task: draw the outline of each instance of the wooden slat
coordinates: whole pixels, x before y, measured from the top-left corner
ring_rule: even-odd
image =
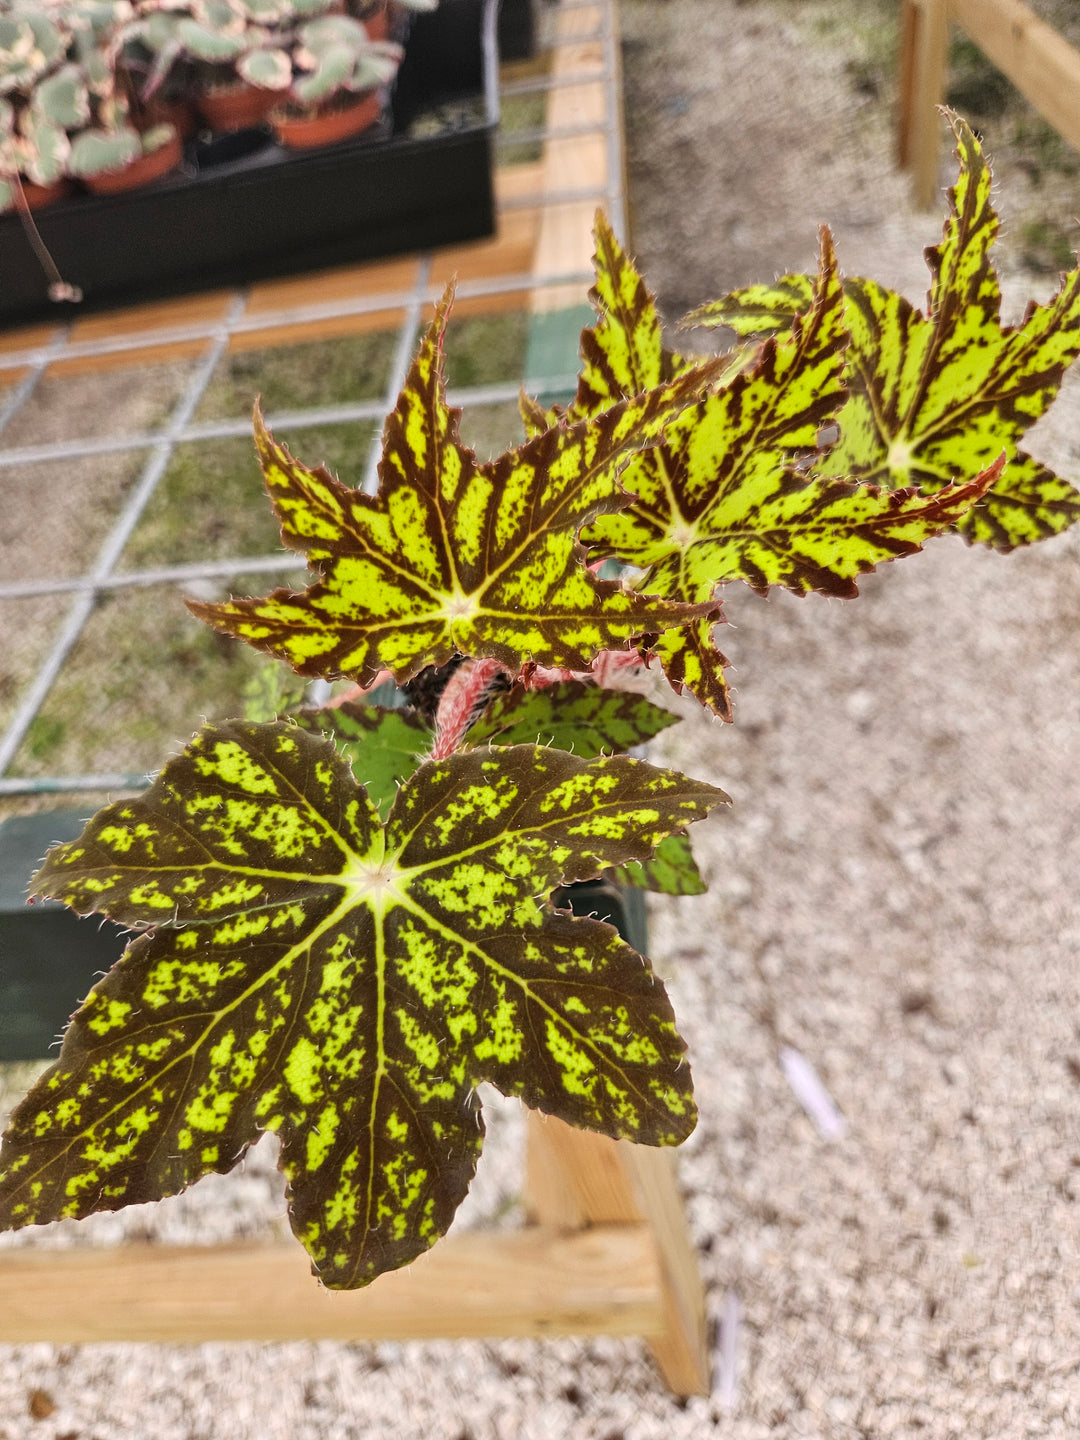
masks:
[[[352,299],[411,291],[416,282],[418,263],[416,256],[411,255],[390,260],[338,267],[259,282],[251,288],[244,314],[253,317],[272,312],[290,310],[313,304],[322,304],[345,298]]]
[[[593,247],[593,222],[598,200],[545,205],[541,220],[534,273],[541,277],[591,270]],[[601,134],[546,141],[543,163],[545,193],[552,194],[569,190],[604,190],[608,177],[608,147],[605,135]],[[602,81],[553,87],[549,92],[545,121],[549,129],[603,123],[606,116],[606,87]],[[576,43],[562,43],[554,52],[552,75],[558,79],[601,71],[604,61],[604,47],[601,41],[583,39]],[[594,33],[603,17],[600,7],[585,7],[556,14],[555,24],[557,37],[565,42]],[[581,304],[585,300],[584,286],[562,286],[537,289],[531,305],[535,313],[560,310]]]
[[[899,84],[896,147],[897,163],[900,169],[907,169],[911,163],[913,137],[912,133],[916,51],[919,17],[917,0],[901,0],[899,58]]]
[[[943,123],[938,108],[943,98],[948,45],[948,19],[947,0],[920,0],[914,25],[914,45],[909,94],[904,109],[908,116],[909,149],[914,202],[919,209],[935,208],[938,197],[938,176]]]
[[[87,1343],[119,1341],[198,1343],[214,1340],[366,1340],[455,1337],[585,1335],[657,1335],[662,1325],[660,1275],[655,1246],[645,1226],[596,1227],[570,1236],[540,1227],[511,1232],[475,1232],[447,1239],[406,1269],[382,1276],[368,1289],[348,1293],[324,1291],[311,1276],[305,1255],[297,1243],[186,1249],[131,1245],[118,1250],[13,1250],[0,1254],[0,1343]]]
[[[360,314],[325,317],[302,323],[291,323],[266,327],[257,331],[240,332],[231,336],[228,348],[230,352],[244,352],[388,330],[397,330],[404,317],[404,310],[399,307],[364,312]]]
[[[191,339],[136,347],[132,349],[96,355],[60,358],[49,365],[48,372],[50,376],[98,373],[127,368],[136,365],[141,368],[180,361],[197,357],[204,353],[211,342],[207,339]]]
[[[56,330],[56,325],[47,323],[5,332],[0,337],[0,354],[9,354],[33,350],[45,346],[52,340]],[[4,374],[11,375],[13,371],[8,371]]]
[[[1080,53],[1020,0],[949,0],[949,15],[1059,133],[1074,146],[1080,148]]]

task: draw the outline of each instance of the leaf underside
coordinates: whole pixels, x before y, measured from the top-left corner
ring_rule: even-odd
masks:
[[[286,546],[302,551],[320,578],[303,593],[280,588],[265,598],[214,605],[188,603],[196,616],[286,661],[302,675],[347,676],[367,685],[386,667],[400,682],[459,653],[496,659],[514,673],[530,660],[549,667],[584,670],[600,650],[625,648],[635,635],[691,619],[689,608],[636,593],[588,571],[575,536],[582,523],[627,501],[617,479],[630,449],[654,442],[667,420],[699,394],[717,367],[707,364],[647,393],[621,401],[587,423],[558,424],[484,466],[458,438],[459,411],[447,407],[443,377],[443,338],[450,300],[448,292],[410,370],[405,387],[384,428],[380,491],[372,498],[343,485],[324,469],[309,470],[272,439],[256,412],[256,446]]]
[[[991,174],[978,141],[964,122],[953,117],[960,167],[941,244],[926,251],[932,278],[925,317],[902,296],[868,279],[847,278],[844,287],[851,338],[848,403],[839,416],[840,439],[818,466],[822,474],[864,480],[887,489],[914,486],[929,494],[983,471],[1004,451],[1008,464],[982,500],[956,521],[963,538],[1004,551],[1057,534],[1080,518],[1080,492],[1018,446],[1025,430],[1044,413],[1058,391],[1064,370],[1080,352],[1080,270],[1071,270],[1048,305],[1031,304],[1018,327],[1002,326],[1000,286],[989,254],[1000,223],[992,207]],[[810,297],[811,279],[790,274],[774,284],[736,292],[686,317],[691,322],[728,326],[744,337],[785,331]]]
[[[75,1014],[57,1061],[15,1111],[0,1151],[0,1225],[9,1228],[111,1209],[177,1192],[205,1173],[230,1170],[263,1130],[279,1133],[292,1225],[326,1286],[351,1289],[416,1257],[446,1229],[474,1171],[483,1136],[474,1088],[481,1080],[580,1126],[646,1143],[677,1144],[695,1124],[689,1072],[662,984],[609,926],[551,910],[535,898],[562,884],[649,856],[658,844],[727,798],[712,787],[623,756],[585,761],[535,745],[476,751],[423,765],[400,787],[385,823],[332,744],[293,725],[234,722],[206,727],[143,795],[100,811],[77,841],[50,851],[33,891],[132,926],[148,926]]]

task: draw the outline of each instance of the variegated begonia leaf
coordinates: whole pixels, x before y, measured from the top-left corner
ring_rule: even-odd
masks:
[[[346,701],[334,706],[301,709],[293,718],[302,728],[331,737],[384,819],[393,803],[399,785],[416,770],[431,747],[434,732],[415,711],[409,708],[391,708]]]
[[[707,887],[696,865],[688,836],[672,835],[662,841],[650,859],[631,862],[607,871],[607,877],[618,884],[674,895],[695,895],[705,893]]]
[[[1000,464],[965,486],[950,486],[929,498],[912,489],[894,492],[815,474],[820,431],[844,403],[845,320],[844,297],[828,231],[822,231],[821,271],[812,287],[805,314],[794,317],[789,335],[767,339],[753,368],[740,373],[674,419],[646,463],[630,466],[624,479],[637,498],[620,513],[601,516],[581,533],[596,555],[609,555],[644,572],[640,584],[652,593],[704,602],[726,583],[740,579],[763,593],[776,584],[800,594],[815,591],[844,596],[857,594],[856,577],[884,561],[913,552],[968,512],[1000,472]],[[713,642],[713,621],[698,621],[662,634],[653,646],[672,685],[688,689],[723,718],[731,718],[722,657]]]
[[[991,174],[979,143],[965,123],[954,117],[960,167],[941,244],[926,251],[933,278],[925,317],[902,296],[869,279],[846,278],[847,322],[852,335],[848,379],[851,397],[839,417],[840,439],[818,467],[823,474],[856,478],[889,488],[916,486],[930,494],[952,481],[967,481],[1004,452],[1008,463],[983,500],[959,519],[956,527],[967,540],[1005,551],[1059,533],[1080,518],[1080,492],[1017,446],[1025,430],[1042,415],[1058,391],[1064,370],[1080,352],[1080,270],[1071,270],[1048,305],[1031,304],[1019,326],[1001,325],[1001,294],[989,253],[999,226],[991,201]],[[786,328],[810,298],[810,278],[792,275],[768,285],[736,292],[689,315],[686,322],[728,326],[742,336],[769,334]]]
[[[578,1126],[651,1144],[678,1144],[696,1121],[688,1068],[664,990],[648,965],[607,926],[547,909],[535,896],[652,852],[657,843],[727,798],[713,787],[623,756],[586,761],[536,745],[461,754],[423,765],[399,790],[386,824],[331,743],[289,724],[233,721],[205,727],[144,794],[99,811],[78,840],[51,850],[32,890],[145,930],[72,1019],[58,1059],[15,1110],[0,1150],[0,1228],[104,1211],[178,1192],[203,1174],[231,1170],[262,1130],[278,1132],[293,1228],[327,1287],[353,1288],[413,1259],[443,1234],[468,1187],[483,1139],[475,1087],[482,1079]]]
[[[245,685],[243,691],[243,718],[255,721],[269,721],[278,718],[301,704],[306,686],[304,681],[283,665],[269,661],[260,664],[258,669]]]
[[[349,676],[368,685],[385,666],[400,682],[459,653],[495,658],[513,672],[531,660],[552,668],[585,669],[600,650],[624,648],[635,635],[690,620],[693,612],[668,600],[655,600],[594,576],[583,563],[576,532],[590,517],[627,503],[617,476],[630,450],[656,442],[666,423],[705,388],[713,372],[707,364],[575,425],[560,424],[483,466],[458,438],[458,416],[445,402],[442,342],[451,295],[447,291],[384,430],[380,491],[372,498],[341,484],[324,468],[309,470],[273,441],[256,414],[256,444],[286,545],[305,552],[320,578],[302,594],[280,588],[265,599],[189,605],[195,614],[224,631],[288,661],[301,675]]]
[[[679,719],[635,692],[607,689],[579,681],[563,681],[533,692],[519,685],[496,696],[465,734],[465,745],[473,747],[490,743],[501,745],[524,743],[549,745],[587,759],[604,754],[620,753],[647,742]]]
[[[646,742],[679,718],[639,695],[570,680],[531,692],[519,684],[495,697],[465,734],[462,749],[493,745],[541,744],[570,752],[582,760],[619,753]],[[345,702],[339,705],[299,711],[293,719],[305,728],[332,737],[384,818],[402,781],[416,770],[431,746],[435,733],[415,711]],[[703,894],[704,887],[685,836],[672,836],[662,840],[650,861],[632,863],[604,872],[619,883],[677,894]]]

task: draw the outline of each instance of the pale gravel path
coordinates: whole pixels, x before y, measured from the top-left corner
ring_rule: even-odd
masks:
[[[681,1174],[714,1317],[733,1288],[746,1314],[735,1412],[712,1400],[671,1401],[638,1345],[622,1342],[170,1348],[98,1347],[0,1351],[0,1436],[5,1440],[360,1440],[670,1440],[904,1436],[998,1440],[1080,1434],[1080,1055],[1078,863],[1080,859],[1080,536],[1068,536],[1006,560],[946,541],[868,581],[857,603],[731,595],[725,647],[736,663],[737,725],[724,728],[692,713],[657,754],[726,786],[734,810],[698,829],[695,846],[713,885],[706,898],[655,904],[652,947],[690,1044],[703,1121],[684,1151]],[[635,38],[663,26],[667,70],[680,78],[682,100],[663,111],[649,67],[634,63],[629,101],[637,245],[672,314],[723,287],[813,260],[815,224],[834,220],[842,263],[918,295],[926,287],[919,247],[938,238],[939,220],[910,215],[888,163],[888,131],[880,107],[860,106],[844,83],[844,55],[799,45],[790,5],[737,5],[731,0],[623,0],[624,26]],[[281,1199],[256,1162],[233,1192],[227,1180],[196,1188],[152,1221],[182,1239],[202,1217],[228,1234],[275,1223]],[[802,1114],[777,1064],[783,1043],[799,1047],[818,1068],[849,1122],[848,1139],[825,1145]],[[504,1102],[472,1212],[512,1225],[521,1118]],[[1075,480],[1080,474],[1079,384],[1033,447]],[[683,184],[652,192],[666,152],[668,165],[700,160]],[[40,1385],[59,1406],[46,1421],[27,1417],[27,1393]],[[634,111],[665,115],[669,133],[644,143]]]

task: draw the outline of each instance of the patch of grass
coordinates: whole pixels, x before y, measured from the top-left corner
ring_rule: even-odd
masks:
[[[523,376],[528,332],[528,314],[522,310],[497,314],[473,316],[455,320],[452,315],[446,334],[446,378],[449,387],[461,388],[507,382],[517,384]]]
[[[3,600],[0,604],[0,655],[0,732],[10,724],[36,671],[53,643],[70,603],[68,596],[54,595]]]
[[[370,421],[362,421],[276,432],[274,437],[287,446],[291,453],[312,469],[324,464],[342,483],[356,487],[362,483],[371,446],[380,427]]]
[[[1019,230],[1022,243],[1021,257],[1026,267],[1037,272],[1051,274],[1070,269],[1075,263],[1074,251],[1077,243],[1077,235],[1067,233],[1062,227],[1044,219],[1036,219],[1025,222]]]
[[[157,489],[122,556],[121,568],[125,570],[168,564],[268,553],[280,547],[279,531],[265,494],[260,470],[250,437],[183,444],[178,446]]]
[[[1018,95],[1011,83],[1002,72],[998,70],[973,41],[961,33],[954,33],[950,46],[946,102],[967,118],[988,119],[999,118],[1011,105]]]
[[[300,345],[283,346],[227,354],[218,365],[197,412],[197,420],[229,418],[250,414],[254,401],[261,394],[264,412],[312,408],[324,404],[376,398],[386,392],[397,335],[394,331],[381,331]]]
[[[464,443],[475,450],[481,462],[493,458],[507,448],[521,444],[524,438],[523,427],[516,404],[511,401],[496,405],[476,407],[464,411],[461,422],[461,435]]]
[[[194,363],[185,361],[143,366],[135,371],[126,368],[73,374],[47,372],[7,426],[0,441],[4,448],[46,444],[105,435],[150,432],[163,423],[174,409],[190,379]]]
[[[205,720],[243,714],[243,688],[260,664],[260,657],[246,645],[218,634],[188,613],[179,587],[165,586],[108,593],[98,605],[16,758],[13,772],[26,775],[157,771]],[[236,594],[262,594],[268,589],[267,576],[240,576],[232,587]],[[303,571],[299,570],[281,581],[303,585]]]
[[[509,138],[515,132],[537,129],[544,125],[546,112],[546,96],[541,92],[506,97],[501,103],[500,134]],[[543,143],[535,139],[509,144],[500,144],[496,150],[499,165],[511,165],[529,163],[540,159],[543,152]]]
[[[122,568],[126,570],[161,565],[267,554],[281,548],[279,528],[267,498],[252,439],[245,438],[192,442],[177,447],[169,467],[123,555]],[[359,484],[375,427],[367,421],[281,432],[275,437],[311,469],[324,462],[347,484]]]
[[[132,451],[7,467],[0,474],[0,578],[16,581],[80,574],[90,567],[146,462],[146,452]]]
[[[1080,173],[1080,158],[1075,150],[1039,115],[1026,110],[1015,119],[1012,130],[1011,143],[1021,154],[1018,162],[1036,186],[1040,184],[1045,176],[1074,176]]]
[[[46,716],[38,715],[31,724],[26,735],[25,746],[29,754],[35,759],[42,759],[52,752],[63,739],[67,729],[67,721],[57,716]]]

